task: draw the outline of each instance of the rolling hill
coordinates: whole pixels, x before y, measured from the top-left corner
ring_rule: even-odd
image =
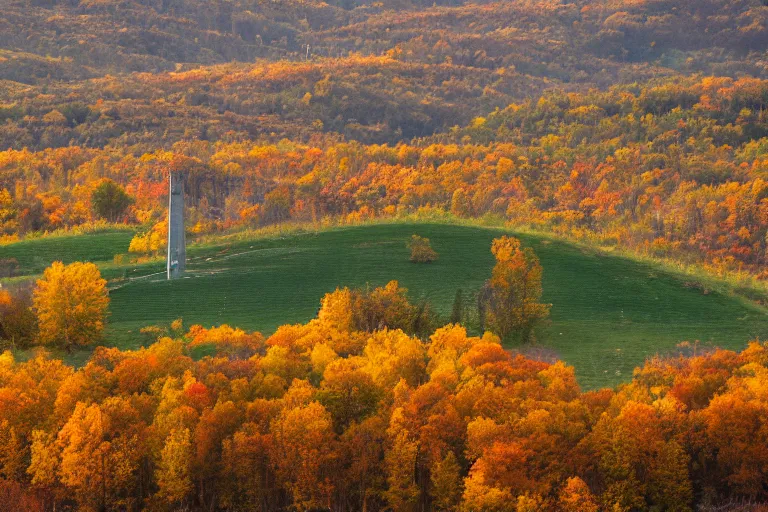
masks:
[[[294,234],[220,244],[190,246],[189,272],[184,280],[165,282],[162,262],[135,267],[101,263],[103,274],[112,280],[111,311],[107,344],[131,349],[153,341],[138,332],[141,327],[153,324],[166,325],[180,317],[187,326],[198,323],[207,327],[224,324],[270,333],[281,324],[305,322],[316,315],[322,295],[340,286],[380,286],[393,279],[407,288],[413,301],[428,300],[447,318],[457,289],[471,296],[489,276],[494,261],[488,247],[501,230],[441,224],[382,224]],[[574,366],[581,385],[590,388],[626,382],[648,356],[675,354],[677,343],[700,341],[702,346],[742,349],[750,339],[768,336],[768,315],[765,310],[734,296],[702,286],[647,265],[552,240],[520,234],[525,244],[534,248],[544,267],[544,301],[552,303],[551,321],[538,331],[539,346],[521,348],[549,360],[559,358]],[[54,260],[69,252],[72,241],[65,237],[8,245],[23,262],[25,256]],[[96,259],[125,251],[127,241],[123,234],[101,234],[75,238]],[[441,259],[432,265],[417,265],[409,262],[406,241],[413,232],[430,238]],[[68,357],[82,361],[87,352]]]

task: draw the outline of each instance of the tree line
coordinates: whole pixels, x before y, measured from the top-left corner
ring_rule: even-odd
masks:
[[[395,282],[367,295],[342,288],[323,297],[317,317],[306,324],[284,325],[269,337],[227,326],[183,328],[182,321],[143,330],[158,341],[134,352],[99,346],[83,367],[74,368],[41,352],[23,362],[6,352],[0,356],[0,488],[4,506],[14,510],[333,510],[456,510],[522,511],[686,510],[768,500],[765,415],[768,410],[768,346],[755,340],[742,353],[720,350],[702,353],[694,346],[669,359],[651,358],[620,388],[582,391],[568,365],[531,360],[504,349],[496,335],[471,336],[458,323],[440,327],[420,336],[405,331],[412,308]],[[495,246],[496,254],[510,250],[509,240]],[[202,348],[208,356],[191,357]]]
[[[619,246],[647,254],[704,264],[715,272],[748,270],[760,276],[767,258],[768,188],[765,180],[768,158],[768,86],[765,80],[710,77],[656,82],[581,93],[551,92],[533,100],[510,105],[449,132],[394,146],[318,139],[314,145],[296,142],[214,142],[200,140],[177,142],[170,148],[134,153],[124,148],[95,149],[77,146],[39,151],[9,150],[0,154],[0,231],[8,242],[29,232],[65,229],[106,219],[141,226],[133,250],[140,254],[162,250],[168,171],[184,175],[191,234],[252,228],[286,221],[318,223],[327,220],[349,222],[430,212],[473,218],[489,216],[512,225],[525,225],[599,244]]]

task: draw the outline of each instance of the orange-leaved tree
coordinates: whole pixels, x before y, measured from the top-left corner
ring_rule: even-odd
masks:
[[[97,267],[91,263],[76,262],[66,266],[61,262],[54,262],[44,273],[42,278],[38,280],[34,293],[34,308],[37,314],[40,341],[45,344],[59,344],[68,350],[78,346],[88,345],[100,339],[104,328],[109,300],[106,284]]]
[[[31,292],[26,288],[22,288],[12,293],[6,290],[0,290],[0,340],[10,343],[13,346],[26,346],[34,340],[36,327],[36,319],[34,314],[30,308],[32,301]]]
[[[485,325],[504,340],[512,336],[517,336],[526,343],[531,340],[534,328],[537,323],[548,316],[551,305],[539,303],[542,293],[542,267],[532,248],[523,248],[518,238],[504,236],[493,241],[491,250],[496,259],[491,278],[486,283],[480,299],[484,306]]]

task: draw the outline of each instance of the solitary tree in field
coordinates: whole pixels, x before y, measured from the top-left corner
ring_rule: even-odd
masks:
[[[492,331],[504,339],[512,335],[519,335],[523,342],[530,342],[534,326],[549,315],[550,305],[539,303],[542,293],[542,268],[538,258],[531,248],[522,248],[520,240],[513,237],[504,236],[493,241],[492,252],[496,259],[496,264],[481,296],[484,302],[485,325]]]
[[[120,185],[111,180],[105,179],[93,191],[91,197],[91,202],[95,213],[111,222],[117,221],[125,212],[128,207],[132,204],[133,200]]]
[[[54,262],[44,273],[42,279],[38,280],[34,293],[34,308],[37,314],[40,342],[47,344],[59,344],[68,350],[95,342],[102,336],[109,300],[105,281],[100,275],[98,268],[92,263],[76,262],[66,266],[61,262]]]
[[[413,234],[408,245],[411,250],[411,256],[410,261],[418,263],[427,263],[435,261],[438,259],[438,255],[431,246],[428,238],[418,236],[418,235]]]

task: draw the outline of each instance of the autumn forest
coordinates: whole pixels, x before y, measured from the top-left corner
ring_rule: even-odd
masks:
[[[0,511],[488,511],[507,512],[768,511],[768,73],[768,2],[761,0],[437,0],[0,0]],[[187,269],[182,279],[166,281],[170,174],[183,187]],[[567,303],[601,303],[594,294],[616,297],[616,308],[568,310]],[[638,363],[631,375],[601,366],[626,354]],[[597,276],[591,287],[562,281],[578,273]],[[260,319],[242,322],[244,309],[257,302]],[[596,378],[585,380],[582,365],[591,359]],[[654,342],[653,325],[673,334]],[[320,279],[315,261],[339,282]]]

